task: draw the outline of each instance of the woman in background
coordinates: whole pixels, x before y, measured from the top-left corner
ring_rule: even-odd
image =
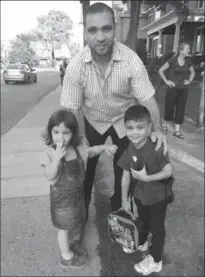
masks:
[[[185,110],[188,94],[188,87],[192,82],[195,75],[195,71],[190,58],[188,58],[190,50],[189,46],[185,41],[179,45],[179,50],[178,54],[173,57],[166,62],[159,70],[159,74],[168,87],[165,100],[165,106],[164,121],[163,130],[166,135],[167,131],[167,122],[172,120],[175,124],[175,130],[173,134],[176,137],[180,139],[184,139],[184,135],[180,131],[180,127],[184,120]],[[164,73],[169,67],[169,79],[167,79]]]

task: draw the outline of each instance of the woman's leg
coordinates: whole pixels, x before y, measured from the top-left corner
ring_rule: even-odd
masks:
[[[175,126],[175,132],[179,132],[180,131],[180,127],[184,120],[185,110],[188,94],[188,89],[186,88],[184,89],[179,89],[177,90],[176,105],[175,120],[174,118]]]
[[[174,117],[174,112],[176,101],[176,88],[168,88],[166,94],[165,101],[164,118],[164,123],[166,126],[167,122],[168,121],[173,121]]]

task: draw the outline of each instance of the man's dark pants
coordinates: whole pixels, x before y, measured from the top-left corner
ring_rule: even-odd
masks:
[[[111,210],[114,211],[118,210],[121,206],[121,184],[122,170],[117,164],[117,162],[124,151],[128,144],[128,140],[127,137],[120,139],[117,134],[115,130],[112,126],[102,135],[96,131],[85,118],[85,124],[86,136],[90,146],[99,145],[104,144],[107,138],[107,137],[111,136],[113,144],[117,145],[118,149],[114,157],[113,163],[114,171],[114,195],[110,199]],[[89,204],[91,200],[92,190],[95,177],[95,173],[98,160],[99,160],[99,156],[88,159],[86,174],[85,177],[84,187],[85,195],[85,200],[86,208],[88,209]]]

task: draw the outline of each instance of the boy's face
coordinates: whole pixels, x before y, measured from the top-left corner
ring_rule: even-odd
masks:
[[[132,120],[128,120],[130,121],[126,121],[125,124],[126,134],[128,138],[135,146],[140,147],[144,144],[151,131],[151,123],[147,123],[149,122],[146,120],[140,120],[136,121]]]

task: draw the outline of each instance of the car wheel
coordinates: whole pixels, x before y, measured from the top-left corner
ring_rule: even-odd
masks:
[[[10,82],[6,80],[5,81],[4,79],[4,83],[7,84]]]
[[[37,75],[35,75],[34,79],[34,83],[37,83]]]

